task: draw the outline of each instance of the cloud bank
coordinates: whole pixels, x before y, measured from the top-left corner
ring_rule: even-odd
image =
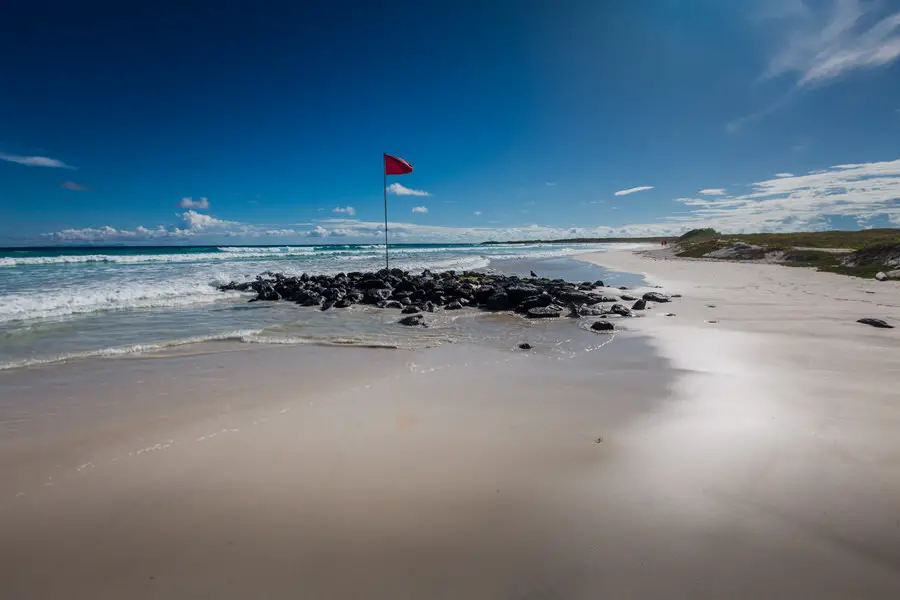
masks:
[[[686,209],[680,213],[662,216],[654,222],[618,226],[560,227],[535,224],[503,227],[461,227],[394,222],[388,226],[397,242],[478,242],[488,240],[543,239],[577,237],[635,237],[679,234],[696,227],[712,227],[725,232],[779,232],[829,229],[835,219],[852,222],[861,227],[900,225],[900,164],[899,160],[837,165],[800,175],[781,173],[774,177],[749,184],[747,194],[704,196],[676,199]],[[330,218],[294,227],[259,225],[223,220],[190,209],[179,215],[178,225],[119,229],[108,226],[80,229],[68,229],[44,235],[45,239],[60,243],[146,242],[151,243],[189,243],[193,240],[221,240],[233,243],[240,239],[253,240],[277,238],[280,243],[302,243],[311,239],[338,237],[373,243],[384,234],[384,224],[348,218]]]
[[[356,215],[356,209],[350,206],[344,207],[337,207],[332,210],[333,213],[345,214],[352,217]]]

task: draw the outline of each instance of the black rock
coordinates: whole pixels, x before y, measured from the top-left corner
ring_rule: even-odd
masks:
[[[528,318],[551,318],[560,317],[562,313],[559,307],[550,305],[552,306],[540,306],[529,309],[526,314]]]
[[[858,320],[857,319],[857,323],[866,324],[878,328],[892,328],[894,327],[883,320],[872,318],[863,318]]]
[[[646,308],[646,301],[642,299],[635,301],[635,303],[631,306],[632,310],[645,310]]]
[[[423,307],[424,311],[433,313],[434,312],[436,307],[435,307],[434,303],[430,302],[431,301],[426,301]]]
[[[363,290],[380,289],[389,289],[390,287],[384,280],[376,278],[371,278],[361,281],[358,285],[358,287]]]
[[[617,289],[623,290],[627,290],[630,289],[626,286],[621,286]]]
[[[488,310],[501,311],[510,310],[510,301],[507,292],[497,292],[489,297],[486,302],[486,307]]]
[[[447,310],[458,310],[463,308],[463,305],[458,301],[453,301],[446,305],[445,308]]]
[[[605,287],[604,282],[601,280],[599,280],[594,282],[594,286],[597,287]]]
[[[662,303],[671,301],[669,297],[663,294],[656,292],[647,292],[642,296],[642,300]]]
[[[376,304],[382,301],[386,301],[391,295],[391,291],[387,289],[368,289],[365,293],[362,301],[367,304]]]
[[[519,284],[509,286],[505,289],[510,305],[517,306],[528,297],[537,295],[541,293],[541,289],[533,285]]]
[[[329,299],[324,301],[320,309],[322,311],[326,311],[333,307],[335,303],[335,301]]]
[[[492,286],[482,286],[476,290],[472,293],[472,297],[475,302],[479,304],[483,304],[487,302],[491,296],[492,296],[496,293],[496,289]]]
[[[595,303],[600,302],[617,302],[618,298],[614,297],[602,296],[596,296],[595,295],[594,300]]]
[[[528,343],[522,343],[518,345],[518,348],[524,350],[528,350],[532,349],[532,346]]]
[[[335,302],[333,306],[335,308],[346,308],[350,307],[353,303],[350,299],[346,298],[345,298]]]
[[[610,312],[614,314],[618,314],[622,316],[629,317],[634,316],[631,310],[624,306],[620,304],[615,304],[611,307]]]
[[[410,305],[404,307],[401,312],[404,314],[414,314],[419,313],[423,310],[419,306],[415,305]]]
[[[399,324],[407,326],[424,326],[424,315],[420,314],[414,314],[401,318],[398,322]]]
[[[597,297],[584,291],[576,290],[563,290],[556,293],[556,297],[565,302],[588,303],[597,303]]]
[[[532,308],[539,307],[546,307],[553,303],[553,297],[546,293],[542,293],[525,299],[515,308],[516,312],[524,313]]]
[[[394,300],[389,300],[384,303],[384,304],[383,308],[390,309],[402,309],[403,305],[398,301]]]
[[[615,327],[613,323],[604,320],[600,320],[595,322],[590,326],[593,331],[614,331]]]
[[[638,300],[638,298],[629,294],[623,294],[619,297],[623,300],[628,301],[634,301]]]

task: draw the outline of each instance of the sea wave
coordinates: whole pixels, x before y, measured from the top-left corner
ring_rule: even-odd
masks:
[[[315,251],[310,248],[297,248],[278,252],[271,252],[258,249],[254,251],[238,252],[212,252],[122,255],[116,254],[72,255],[48,256],[8,257],[0,257],[0,267],[13,267],[47,265],[87,264],[104,263],[137,265],[141,264],[209,262],[282,257],[301,257],[314,255]]]
[[[71,361],[98,358],[114,358],[158,352],[173,348],[213,342],[233,342],[263,345],[308,345],[381,349],[400,349],[405,347],[402,343],[348,338],[318,339],[299,336],[281,336],[263,335],[264,329],[246,329],[146,344],[133,344],[61,354],[47,357],[23,359],[0,364],[0,371],[47,365]]]
[[[171,281],[145,282],[136,281],[126,282],[113,281],[96,283],[85,287],[48,290],[38,292],[5,294],[0,303],[0,323],[38,319],[52,319],[105,311],[157,308],[174,308],[214,302],[229,298],[243,297],[240,293],[219,291],[208,281],[175,280]]]

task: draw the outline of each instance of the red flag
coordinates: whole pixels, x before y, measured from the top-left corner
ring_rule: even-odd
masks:
[[[384,154],[385,175],[401,175],[410,173],[413,171],[413,167],[408,162],[403,159],[386,154]]]

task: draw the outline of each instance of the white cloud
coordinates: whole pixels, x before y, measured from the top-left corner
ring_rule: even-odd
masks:
[[[474,215],[478,216],[482,215],[482,211],[474,211]]]
[[[326,229],[318,225],[306,233],[307,237],[319,238],[323,238],[329,235],[330,232]]]
[[[200,231],[205,229],[218,228],[234,225],[237,223],[231,221],[221,220],[205,214],[199,213],[193,210],[189,210],[181,214],[182,219],[188,226],[191,230]]]
[[[886,13],[881,10],[882,3],[854,0],[833,0],[830,11],[820,11],[803,2],[785,18],[786,35],[779,51],[773,55],[763,78],[770,78],[792,73],[796,74],[795,87],[799,88],[828,82],[853,71],[875,68],[888,65],[900,57],[900,12]]]
[[[349,216],[356,216],[356,209],[350,206],[345,207],[337,207],[333,209],[332,213],[338,213],[345,214]]]
[[[11,162],[27,166],[46,167],[55,168],[76,169],[59,160],[40,156],[23,156],[0,153],[0,160]]]
[[[90,191],[91,188],[78,183],[74,181],[67,181],[60,184],[60,188],[67,189],[73,191]]]
[[[205,196],[195,200],[189,197],[185,197],[179,202],[178,206],[182,208],[189,209],[198,209],[203,210],[208,209],[210,205],[208,200]]]
[[[386,187],[388,193],[399,196],[430,196],[430,193],[422,190],[417,190],[408,188],[398,183],[392,183]]]
[[[689,214],[665,219],[671,222],[702,224],[733,232],[767,232],[828,229],[828,218],[852,218],[862,225],[878,219],[890,221],[900,219],[900,160],[882,162],[840,165],[798,176],[782,173],[772,179],[753,183],[749,193],[729,198],[716,199],[687,198],[678,200],[692,209]]]
[[[643,191],[654,189],[654,186],[638,186],[640,187],[628,188],[630,189],[620,190],[615,192],[615,196],[623,196]]]
[[[714,196],[721,195],[725,195],[726,191],[724,188],[709,188],[705,189],[699,190],[698,194]]]
[[[415,213],[428,213],[428,211],[427,207],[423,206],[417,206],[412,208],[412,212]]]
[[[793,173],[787,172],[782,172],[780,173],[776,173],[775,176],[777,178],[782,178],[793,177],[794,175]]]

